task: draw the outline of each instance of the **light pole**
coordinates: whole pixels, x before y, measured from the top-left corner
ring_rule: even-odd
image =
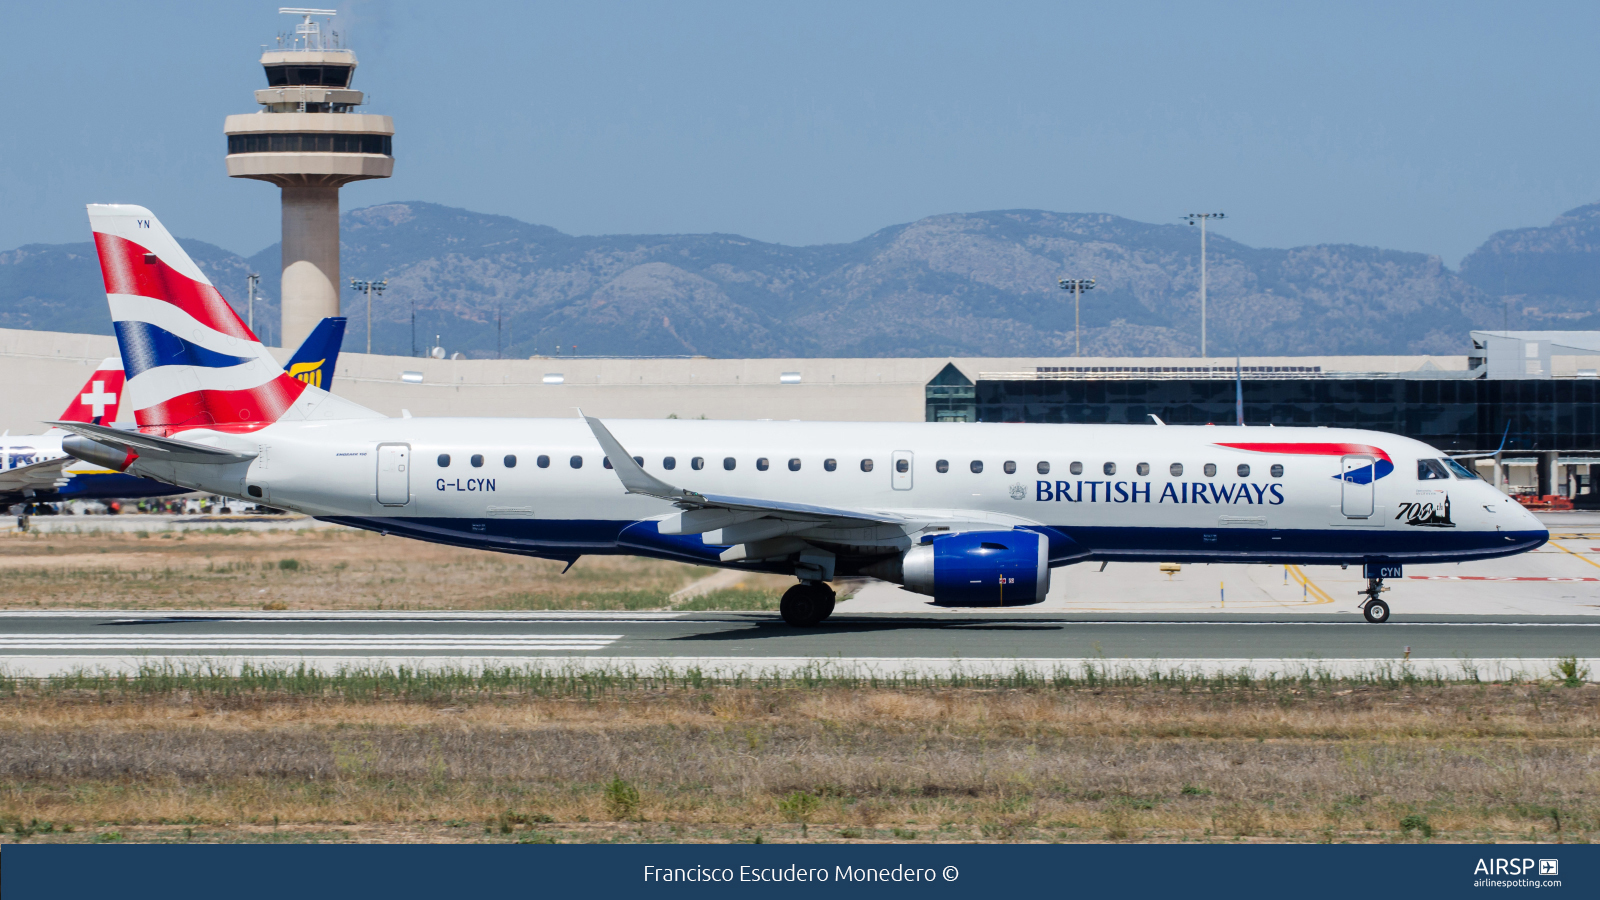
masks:
[[[254,333],[253,312],[253,307],[259,281],[261,275],[252,273],[247,275],[247,292],[248,296],[247,315],[247,324],[253,334]]]
[[[1086,290],[1093,289],[1096,284],[1096,279],[1060,279],[1057,284],[1064,290],[1069,290],[1073,292],[1074,300],[1075,346],[1075,356],[1081,356],[1081,328],[1080,321],[1081,293]]]
[[[367,329],[366,354],[372,354],[372,296],[374,292],[381,295],[387,286],[386,280],[374,281],[351,278],[350,283],[352,289],[365,292],[367,301],[366,320]]]
[[[1201,337],[1201,358],[1207,357],[1206,325],[1206,225],[1208,219],[1224,219],[1226,214],[1220,213],[1190,214],[1183,217],[1191,226],[1199,222],[1201,238],[1200,281]]]

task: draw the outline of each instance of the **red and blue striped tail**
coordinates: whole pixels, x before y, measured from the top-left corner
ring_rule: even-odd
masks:
[[[90,204],[88,210],[126,376],[124,391],[141,431],[166,435],[196,428],[248,433],[277,421],[298,399],[307,385],[289,376],[159,221],[147,209],[138,206]]]

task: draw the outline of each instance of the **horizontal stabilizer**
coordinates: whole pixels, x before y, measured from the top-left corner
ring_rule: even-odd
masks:
[[[31,498],[35,492],[59,489],[67,484],[71,476],[63,472],[64,467],[74,460],[64,457],[19,467],[0,472],[0,505],[7,505]]]
[[[88,439],[93,442],[131,455],[117,470],[122,471],[135,458],[196,464],[222,465],[253,460],[258,454],[237,452],[176,439],[78,422],[55,422],[49,423]],[[74,455],[78,455],[68,442],[63,442],[63,448]],[[87,461],[105,464],[102,458]]]

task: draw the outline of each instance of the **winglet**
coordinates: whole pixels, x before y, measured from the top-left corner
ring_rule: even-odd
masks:
[[[584,416],[584,420],[589,426],[620,479],[627,493],[642,494],[676,502],[704,503],[706,499],[702,495],[673,486],[656,478],[645,471],[608,430],[598,418]]]

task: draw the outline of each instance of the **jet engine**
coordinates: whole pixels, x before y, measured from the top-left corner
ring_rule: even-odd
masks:
[[[863,574],[903,585],[906,589],[932,596],[938,605],[966,607],[993,607],[1031,605],[1045,600],[1050,580],[1048,539],[1037,531],[1015,530],[1000,532],[965,532],[933,537],[905,552],[902,556],[863,567]]]

